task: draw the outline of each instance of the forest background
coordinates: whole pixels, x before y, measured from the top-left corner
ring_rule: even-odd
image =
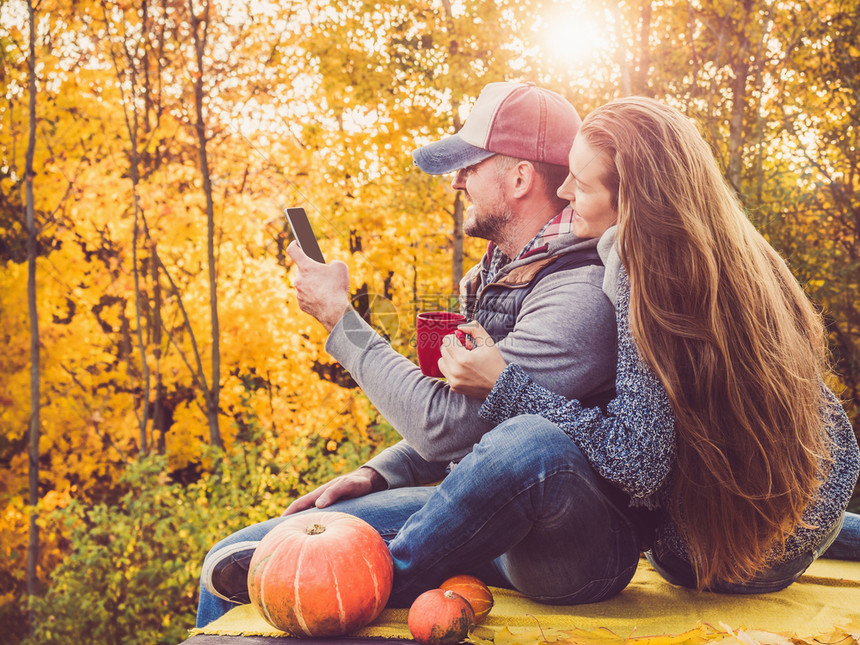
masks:
[[[531,80],[562,93],[584,114],[615,96],[650,95],[679,107],[699,124],[755,224],[782,254],[826,318],[838,390],[856,430],[860,403],[860,13],[857,0],[568,0],[278,0],[38,0],[0,0],[0,337],[0,632],[12,643],[177,643],[193,624],[200,564],[209,545],[238,528],[279,513],[294,496],[353,468],[397,436],[323,349],[324,329],[298,309],[291,287],[283,206],[306,206],[328,258],[345,260],[351,269],[354,304],[401,352],[414,359],[414,315],[419,310],[451,307],[460,275],[482,254],[482,243],[462,238],[463,201],[444,178],[425,176],[410,163],[413,147],[457,130],[481,88],[492,80]]]

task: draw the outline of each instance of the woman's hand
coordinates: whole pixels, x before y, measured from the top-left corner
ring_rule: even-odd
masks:
[[[440,370],[448,380],[448,384],[454,392],[482,399],[487,396],[507,364],[489,334],[476,321],[460,326],[459,329],[472,337],[461,343],[454,334],[445,337],[442,344],[441,355],[438,365]]]

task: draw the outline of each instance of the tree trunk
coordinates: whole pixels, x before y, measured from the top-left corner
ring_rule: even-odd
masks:
[[[463,275],[463,245],[464,241],[463,228],[463,216],[464,210],[462,197],[460,191],[457,191],[454,198],[452,220],[452,293],[458,294],[460,281]],[[446,25],[450,41],[448,45],[448,53],[450,59],[458,55],[459,45],[455,35],[455,27],[453,11],[450,0],[442,0],[443,7],[446,17]],[[452,101],[452,123],[455,133],[459,131],[462,125],[459,115],[459,98],[455,97]]]
[[[454,199],[452,221],[452,294],[459,294],[459,285],[464,273],[464,236],[463,229],[464,207],[461,191],[457,191]],[[459,100],[452,103],[454,133],[458,132],[462,126],[459,114]]]
[[[746,32],[747,19],[752,15],[751,0],[745,0],[743,4],[743,15],[744,19],[739,26],[739,50],[737,54],[737,63],[733,68],[735,78],[732,87],[732,104],[729,125],[729,136],[727,156],[728,165],[727,170],[728,180],[738,194],[742,194],[741,185],[744,153],[744,119],[747,109],[747,84],[750,73],[750,39]]]
[[[29,131],[25,173],[26,210],[25,214],[28,234],[27,254],[28,262],[28,283],[27,294],[30,324],[31,394],[31,411],[29,427],[29,496],[30,513],[27,564],[27,594],[34,597],[38,590],[39,531],[37,520],[37,506],[39,499],[39,485],[40,395],[40,345],[36,287],[36,262],[38,250],[35,217],[33,181],[34,177],[34,158],[36,139],[36,82],[35,59],[35,11],[32,0],[28,0],[29,26],[29,51],[28,64],[29,86]]]
[[[204,55],[207,39],[209,23],[209,3],[205,3],[202,18],[198,18],[195,12],[193,0],[189,0],[190,17],[194,41],[197,66],[194,81],[195,113],[201,175],[206,203],[207,227],[207,253],[209,276],[212,348],[211,353],[211,384],[208,389],[207,408],[210,437],[210,443],[214,446],[222,447],[218,416],[220,392],[220,339],[217,296],[217,273],[215,249],[214,205],[206,144],[207,144],[203,102],[204,97],[203,78]]]
[[[162,297],[159,275],[159,265],[156,259],[157,247],[153,241],[151,251],[151,280],[153,292],[153,307],[151,327],[152,331],[152,345],[156,363],[155,381],[155,394],[152,413],[153,419],[153,440],[156,444],[157,454],[165,454],[166,446],[166,435],[170,424],[166,414],[165,390],[162,379],[160,363],[161,359],[161,348],[163,340]]]
[[[463,230],[464,206],[461,192],[459,191],[455,194],[454,203],[452,229],[453,250],[452,261],[452,294],[459,294],[459,286],[464,274],[464,235]]]
[[[148,453],[149,448],[147,435],[148,421],[150,417],[150,371],[147,359],[146,345],[143,333],[141,292],[140,281],[140,269],[138,257],[138,246],[140,239],[139,168],[139,158],[137,141],[138,133],[138,112],[135,99],[136,75],[132,70],[132,91],[131,95],[132,111],[132,121],[129,125],[129,133],[131,144],[131,170],[133,205],[133,229],[132,256],[137,340],[141,357],[141,366],[144,379],[142,398],[142,409],[139,422],[140,446],[141,455]],[[134,61],[129,59],[128,63],[133,69]]]
[[[640,13],[639,47],[638,58],[638,63],[635,76],[631,84],[633,93],[637,95],[649,96],[653,93],[649,90],[648,81],[651,64],[651,50],[650,39],[653,11],[652,0],[644,0]]]
[[[141,454],[148,454],[149,446],[147,429],[150,416],[149,400],[150,396],[150,374],[144,337],[142,319],[142,304],[138,250],[141,229],[140,225],[141,215],[139,196],[140,168],[140,156],[138,147],[139,111],[137,105],[138,87],[137,64],[137,44],[133,37],[130,44],[127,39],[120,42],[130,79],[130,88],[128,96],[123,88],[125,78],[113,46],[108,46],[121,93],[123,113],[130,144],[130,177],[132,182],[133,218],[132,259],[132,270],[134,290],[136,337],[141,359],[141,369],[143,376],[143,386],[140,398],[142,410],[139,415],[139,449]],[[110,19],[106,5],[102,4],[106,32],[110,33]],[[143,1],[141,15],[146,29],[147,3]],[[127,357],[131,366],[133,358],[130,345]],[[128,38],[123,32],[121,38]]]

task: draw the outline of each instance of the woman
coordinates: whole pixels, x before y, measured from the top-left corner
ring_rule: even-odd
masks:
[[[715,591],[751,593],[780,590],[798,578],[836,537],[860,468],[857,442],[840,403],[826,386],[825,339],[822,321],[777,253],[751,225],[695,126],[678,111],[646,98],[627,98],[608,103],[585,118],[570,154],[570,175],[558,192],[576,210],[575,232],[582,237],[603,237],[607,295],[616,301],[619,338],[617,396],[605,410],[583,408],[536,385],[516,364],[507,365],[481,329],[470,328],[474,343],[444,347],[440,368],[455,391],[486,398],[480,414],[497,423],[522,414],[538,414],[564,429],[599,474],[628,495],[630,505],[660,510],[648,559],[672,583]]]

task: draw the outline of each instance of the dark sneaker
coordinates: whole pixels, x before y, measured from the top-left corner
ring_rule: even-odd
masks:
[[[234,603],[243,604],[250,603],[247,584],[249,565],[259,541],[244,541],[225,546],[210,554],[204,561],[201,576],[201,581],[204,587],[211,593],[220,598]]]

